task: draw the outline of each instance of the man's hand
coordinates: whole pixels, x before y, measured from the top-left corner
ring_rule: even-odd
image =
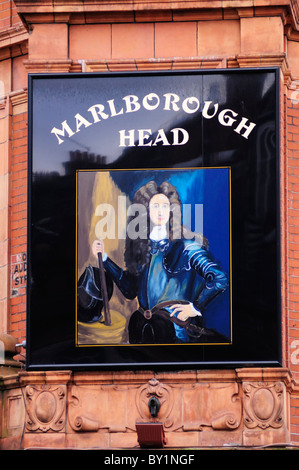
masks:
[[[104,247],[104,242],[101,240],[95,240],[92,244],[91,248],[92,254],[96,257],[94,258],[98,259],[98,253],[102,253],[103,256],[105,252]]]
[[[194,308],[194,307],[192,303],[187,303],[189,304],[176,304],[171,306],[172,314],[171,312],[171,317],[178,313],[177,318],[182,321],[186,321],[188,318],[198,316],[202,316],[200,312]]]

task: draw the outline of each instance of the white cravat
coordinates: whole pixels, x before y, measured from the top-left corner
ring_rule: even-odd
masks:
[[[165,225],[160,226],[156,225],[157,226],[154,226],[150,234],[149,238],[154,241],[158,241],[166,239],[168,239],[168,233]]]

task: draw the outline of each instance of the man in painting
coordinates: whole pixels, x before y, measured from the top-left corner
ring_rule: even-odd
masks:
[[[95,240],[92,245],[92,252],[96,258],[101,251],[103,257],[105,270],[109,274],[124,296],[128,299],[138,298],[139,308],[130,317],[128,328],[129,332],[129,340],[130,344],[152,343],[221,342],[228,341],[216,332],[203,328],[202,318],[209,303],[227,288],[228,280],[226,275],[212,258],[207,248],[207,243],[203,236],[199,234],[190,238],[190,234],[181,222],[181,204],[176,188],[167,181],[158,186],[153,180],[137,190],[132,203],[145,208],[143,221],[139,222],[142,226],[143,236],[131,236],[128,229],[126,241],[125,256],[126,270],[120,269],[105,253],[103,240]]]

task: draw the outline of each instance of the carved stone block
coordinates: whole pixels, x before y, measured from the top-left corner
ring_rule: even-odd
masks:
[[[69,397],[68,416],[70,425],[73,431],[78,432],[96,432],[99,430],[103,430],[107,432],[124,432],[135,429],[135,417],[134,408],[131,397],[131,389],[126,385],[94,385],[90,384],[89,386],[72,386]]]
[[[136,406],[142,421],[158,421],[163,422],[165,428],[169,428],[173,426],[174,420],[173,411],[174,399],[174,395],[173,388],[162,383],[154,377],[153,379],[149,380],[148,383],[142,386],[137,390],[136,397]],[[149,406],[149,401],[151,397],[156,397],[160,404],[160,408],[157,417],[153,418],[150,413]]]
[[[202,384],[198,383],[188,387],[184,386],[183,417],[183,427],[185,431],[196,430],[194,429],[203,430],[206,428],[211,428],[215,430],[232,430],[236,429],[240,426],[242,414],[242,406],[240,398],[238,396],[238,385],[234,383],[227,384],[223,383],[209,384]]]
[[[25,390],[26,410],[26,430],[33,432],[45,432],[52,431],[57,432],[64,431],[66,419],[65,420],[66,408],[66,385],[53,386],[49,385],[34,386],[28,385]]]
[[[271,383],[259,382],[255,383],[243,382],[244,404],[244,423],[247,428],[251,429],[258,428],[265,429],[270,427],[275,429],[282,427],[284,423],[283,408],[283,397],[284,387],[282,382]]]
[[[162,422],[166,432],[183,431],[202,431],[205,427],[217,430],[235,430],[240,426],[242,414],[241,400],[238,396],[238,385],[234,383],[226,384],[176,384],[168,385],[152,377],[146,384],[133,387],[127,385],[73,386],[69,397],[68,416],[72,430],[76,432],[96,432],[102,430],[110,433],[117,432],[136,432],[136,422]],[[159,409],[156,417],[151,414],[149,404],[151,398],[157,398]]]
[[[5,403],[6,402],[3,424],[10,439],[23,433],[25,417],[25,432],[21,441],[21,446],[67,447],[106,448],[117,446],[125,448],[138,446],[136,423],[145,422],[162,422],[169,447],[238,445],[251,446],[290,442],[287,415],[289,392],[292,382],[288,371],[280,368],[262,369],[243,369],[235,371],[218,371],[182,372],[178,375],[164,372],[155,375],[149,372],[132,373],[124,372],[95,372],[74,374],[69,372],[23,373],[20,381],[6,379]],[[153,403],[157,405],[156,413],[149,405]]]

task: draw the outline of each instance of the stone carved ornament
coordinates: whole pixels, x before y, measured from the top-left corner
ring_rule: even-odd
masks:
[[[44,432],[53,431],[57,432],[63,430],[65,426],[66,393],[65,386],[49,386],[51,385],[33,386],[26,386],[25,392],[26,410],[26,430],[33,432]]]
[[[98,417],[91,414],[90,412],[90,416],[84,416],[84,405],[82,405],[84,399],[81,393],[79,387],[72,387],[71,396],[69,403],[69,418],[72,429],[77,432],[97,432],[100,428],[100,422],[96,418]]]
[[[100,385],[90,385],[81,386],[72,386],[69,393],[68,414],[68,420],[73,431],[78,432],[96,432],[104,429],[108,432],[118,432],[135,431],[135,416],[134,412],[135,408],[134,398],[136,393],[136,387],[125,385],[110,384]]]
[[[152,377],[145,385],[134,387],[123,386],[79,387],[73,387],[69,402],[69,418],[72,429],[76,432],[95,432],[104,427],[109,432],[135,431],[135,424],[139,421],[158,421],[162,422],[166,430],[200,431],[207,427],[217,430],[235,430],[240,426],[243,411],[244,425],[248,428],[280,428],[283,424],[283,384],[279,382],[269,384],[264,382],[252,383],[244,382],[242,386],[243,390],[243,410],[237,383],[204,383],[167,385]],[[26,410],[26,430],[33,432],[61,431],[65,429],[66,417],[66,386],[40,385],[42,386],[27,386],[25,390]],[[156,417],[151,416],[149,408],[149,401],[153,396],[159,400],[160,406],[159,411]],[[119,407],[114,419],[104,419],[102,410],[113,406]]]
[[[165,428],[170,428],[173,424],[173,418],[172,414],[174,402],[174,396],[171,388],[161,383],[155,378],[149,380],[147,384],[139,388],[136,394],[136,406],[140,416],[141,420],[146,421],[156,421],[163,422]],[[160,406],[157,417],[152,417],[150,413],[149,406],[149,401],[151,397],[155,397],[159,400]]]
[[[177,430],[188,431],[194,430],[201,431],[206,426],[216,430],[233,430],[238,428],[241,422],[242,410],[241,400],[238,396],[238,387],[237,383],[223,384],[175,384],[170,386],[162,383],[155,378],[151,378],[146,384],[137,387],[119,386],[108,386],[72,387],[68,409],[70,425],[75,432],[95,432],[105,428],[109,432],[115,432],[136,431],[136,422],[162,422],[166,431],[173,431]],[[154,396],[159,402],[159,409],[156,416],[152,416],[149,407],[149,402]],[[113,406],[115,412],[110,412]]]
[[[240,426],[242,414],[242,404],[238,392],[238,384],[234,383],[197,383],[185,387],[184,391],[183,412],[182,422],[183,430],[188,431],[197,430],[202,431],[206,428],[211,428],[214,430],[235,430]]]
[[[250,429],[257,428],[265,429],[269,427],[276,428],[280,428],[284,424],[283,415],[283,384],[280,382],[269,384],[263,382],[257,383],[252,383],[244,382],[243,386],[244,400],[244,422],[246,427]]]
[[[142,419],[148,421],[150,417],[148,406],[149,397],[155,396],[159,399],[161,406],[158,416],[156,420],[163,422],[165,428],[170,430],[181,429],[185,431],[198,430],[203,430],[203,426],[211,427],[216,430],[231,430],[239,427],[241,419],[241,404],[240,400],[237,396],[238,388],[236,384],[198,384],[168,387],[167,385],[162,384],[156,379],[151,379],[148,384],[140,388],[136,396],[136,404],[140,415]]]

